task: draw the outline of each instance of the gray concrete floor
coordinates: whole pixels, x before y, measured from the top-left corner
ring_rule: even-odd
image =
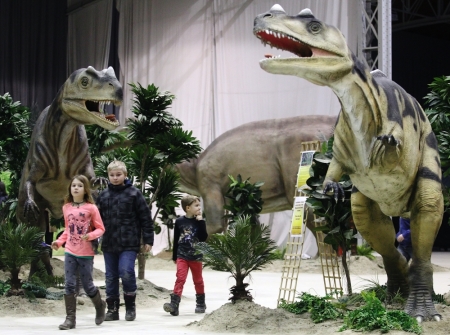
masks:
[[[191,322],[201,320],[204,315],[194,313],[195,299],[193,283],[187,280],[183,294],[185,297],[180,305],[180,316],[174,317],[165,313],[160,305],[149,306],[137,309],[137,317],[135,321],[129,322],[122,320],[114,322],[105,322],[100,326],[94,326],[93,321],[93,312],[77,313],[77,329],[70,330],[70,334],[96,334],[101,333],[111,335],[115,334],[152,335],[160,334],[175,335],[184,334],[188,335],[195,334],[207,334],[184,326]],[[28,317],[24,318],[0,317],[0,335],[51,334],[61,334],[57,327],[62,321],[64,311],[60,314],[49,317]],[[275,308],[278,296],[281,277],[281,273],[273,273],[256,271],[252,276],[250,287],[255,303],[270,308]],[[228,302],[229,288],[234,284],[227,273],[204,271],[207,300],[207,314]],[[324,295],[325,291],[322,275],[301,273],[298,279],[297,291],[320,295]],[[146,279],[159,286],[171,289],[174,282],[174,271],[164,271],[146,270]],[[434,288],[436,293],[445,293],[449,291],[450,277],[450,272],[434,272]],[[367,280],[377,280],[381,284],[386,283],[386,275],[367,274],[362,276],[352,276],[352,284],[355,291],[367,285]],[[450,252],[433,252],[432,259],[433,264],[450,268]],[[104,271],[103,256],[96,256],[94,263],[96,267]],[[216,332],[215,335],[225,335]],[[100,281],[97,285],[104,285]]]

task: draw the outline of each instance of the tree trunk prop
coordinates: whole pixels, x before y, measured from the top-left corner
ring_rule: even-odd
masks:
[[[353,295],[352,294],[352,287],[351,283],[350,274],[347,261],[347,249],[345,243],[345,241],[341,247],[343,251],[342,254],[342,264],[344,271],[347,283],[347,291],[349,296]]]

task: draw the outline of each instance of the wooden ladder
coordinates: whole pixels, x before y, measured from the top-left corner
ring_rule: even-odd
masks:
[[[279,290],[279,294],[277,302],[278,305],[283,302],[291,303],[294,302],[297,292],[297,284],[301,261],[301,257],[303,249],[303,244],[305,228],[306,224],[303,224],[302,229],[302,235],[300,236],[296,235],[292,237],[290,229],[286,247],[286,251],[284,257],[284,263],[282,269],[281,281]],[[320,141],[312,141],[310,142],[302,142],[301,147],[301,152],[300,157],[302,156],[302,152],[307,151],[320,151],[321,145]],[[303,195],[299,186],[296,182],[294,198]],[[300,171],[300,160],[299,165],[299,171],[297,177],[298,178]]]

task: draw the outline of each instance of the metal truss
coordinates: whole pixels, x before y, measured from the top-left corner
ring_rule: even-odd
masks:
[[[450,23],[450,2],[447,0],[394,0],[392,6],[393,16],[392,18],[395,23],[393,30],[397,31],[444,23]]]
[[[360,0],[361,14],[362,12],[361,28],[360,30],[362,34],[358,49],[358,54],[367,64],[371,70],[380,69],[388,78],[392,78],[392,38],[391,15],[392,13],[390,0]]]

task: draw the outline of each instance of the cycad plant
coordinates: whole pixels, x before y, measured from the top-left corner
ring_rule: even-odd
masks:
[[[19,290],[21,287],[21,281],[19,278],[19,273],[22,266],[28,264],[39,256],[42,252],[46,252],[43,243],[43,234],[38,227],[30,227],[20,223],[16,225],[9,222],[0,226],[0,260],[2,264],[11,275],[10,284],[12,290]]]
[[[236,284],[230,288],[231,297],[229,299],[234,303],[239,300],[245,300],[252,301],[253,299],[247,287],[249,284],[244,282],[245,278],[250,277],[252,271],[261,270],[264,265],[269,264],[278,257],[274,252],[277,247],[275,242],[270,237],[270,230],[268,226],[257,224],[252,224],[249,216],[238,216],[235,221],[224,234],[216,234],[212,235],[207,243],[199,243],[197,246],[197,251],[203,254],[203,265],[217,271],[229,272],[236,282]]]

